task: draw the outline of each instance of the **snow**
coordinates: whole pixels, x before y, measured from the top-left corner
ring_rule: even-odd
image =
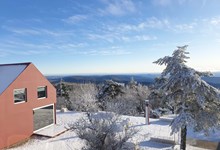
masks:
[[[122,116],[122,119],[126,119],[130,120],[130,125],[134,127],[140,131],[128,142],[130,142],[134,143],[140,146],[140,150],[162,150],[179,149],[175,147],[171,144],[167,144],[166,142],[159,142],[152,139],[164,139],[170,141],[174,141],[174,139],[177,139],[178,135],[170,135],[171,129],[169,125],[170,123],[170,119],[150,119],[150,125],[146,125],[145,123],[145,119],[144,117]],[[31,139],[24,144],[14,148],[11,148],[11,150],[30,150],[28,149],[35,150],[43,149],[52,150],[79,150],[84,146],[85,142],[79,138],[78,137],[73,131],[68,130],[62,134],[57,136],[53,138],[49,138],[37,136],[32,136]],[[57,123],[59,126],[63,126],[68,127],[68,124],[73,122],[82,117],[86,114],[83,113],[75,112],[57,112]],[[204,150],[204,149],[187,145],[187,149],[196,150]]]
[[[188,137],[194,139],[203,140],[215,142],[219,142],[220,140],[220,132],[218,129],[217,132],[211,132],[206,136],[204,132],[197,132],[196,135],[193,131],[193,129],[188,129],[187,134]]]
[[[0,65],[0,94],[2,94],[9,85],[16,79],[27,66],[27,64],[18,65],[16,64],[14,65]]]
[[[33,134],[38,135],[40,135],[48,137],[54,137],[58,135],[63,133],[69,129],[65,128],[63,125],[55,124],[54,124],[50,126],[38,131]]]

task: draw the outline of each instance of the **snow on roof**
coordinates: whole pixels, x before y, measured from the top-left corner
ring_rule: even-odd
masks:
[[[0,65],[0,94],[2,94],[11,83],[17,78],[30,63],[20,63],[16,64],[4,64]]]

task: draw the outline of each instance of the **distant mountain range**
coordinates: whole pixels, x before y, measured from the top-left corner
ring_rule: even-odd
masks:
[[[218,77],[220,77],[220,72],[213,72],[213,76]]]
[[[59,76],[46,76],[48,80],[52,83],[57,83],[61,81],[61,78],[64,82],[83,83],[95,83],[97,84],[105,82],[105,80],[113,80],[117,82],[126,83],[128,83],[132,78],[139,83],[146,85],[149,85],[154,83],[155,76],[156,77],[160,75],[158,74],[127,74],[123,75],[77,75]],[[216,76],[210,77],[204,77],[203,79],[210,84],[215,87],[220,88],[220,73],[218,74],[213,74]]]
[[[50,82],[55,83],[60,82],[61,79],[66,82],[83,83],[96,83],[96,84],[105,82],[105,80],[113,80],[117,82],[126,83],[128,83],[132,78],[139,83],[147,85],[152,84],[154,82],[154,78],[158,75],[154,74],[137,74],[133,75],[133,74],[131,75],[85,75],[79,76],[81,75],[73,76],[47,76],[47,78]]]

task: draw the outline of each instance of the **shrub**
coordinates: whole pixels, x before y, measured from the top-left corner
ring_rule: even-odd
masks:
[[[133,128],[129,128],[129,120],[122,120],[120,116],[115,114],[115,113],[104,112],[100,112],[98,113],[87,113],[87,116],[78,120],[76,123],[70,124],[69,125],[70,129],[74,130],[78,136],[86,141],[86,146],[82,149],[87,150],[118,150],[127,149],[126,146],[126,142],[133,136],[138,132]]]

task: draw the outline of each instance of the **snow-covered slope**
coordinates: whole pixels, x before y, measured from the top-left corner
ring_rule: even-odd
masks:
[[[137,144],[140,146],[141,150],[167,150],[174,149],[173,145],[169,144],[167,144],[152,140],[152,138],[157,139],[165,139],[169,141],[173,141],[176,137],[177,140],[177,135],[170,135],[171,129],[169,125],[169,120],[163,119],[150,119],[150,125],[146,125],[145,122],[145,118],[141,117],[122,116],[124,117],[122,118],[127,118],[131,121],[131,126],[133,126],[139,130],[138,134],[135,135],[131,140],[132,142]],[[34,136],[26,143],[20,146],[13,148],[10,149],[15,150],[47,150],[79,150],[85,145],[84,141],[78,138],[74,131],[68,131],[54,138],[48,138],[36,136]],[[68,127],[68,123],[74,122],[75,121],[84,115],[84,113],[71,112],[67,112],[63,113],[58,112],[57,115],[57,121],[58,125],[63,125]],[[187,149],[198,150],[203,150],[202,148],[198,148],[187,145]]]

